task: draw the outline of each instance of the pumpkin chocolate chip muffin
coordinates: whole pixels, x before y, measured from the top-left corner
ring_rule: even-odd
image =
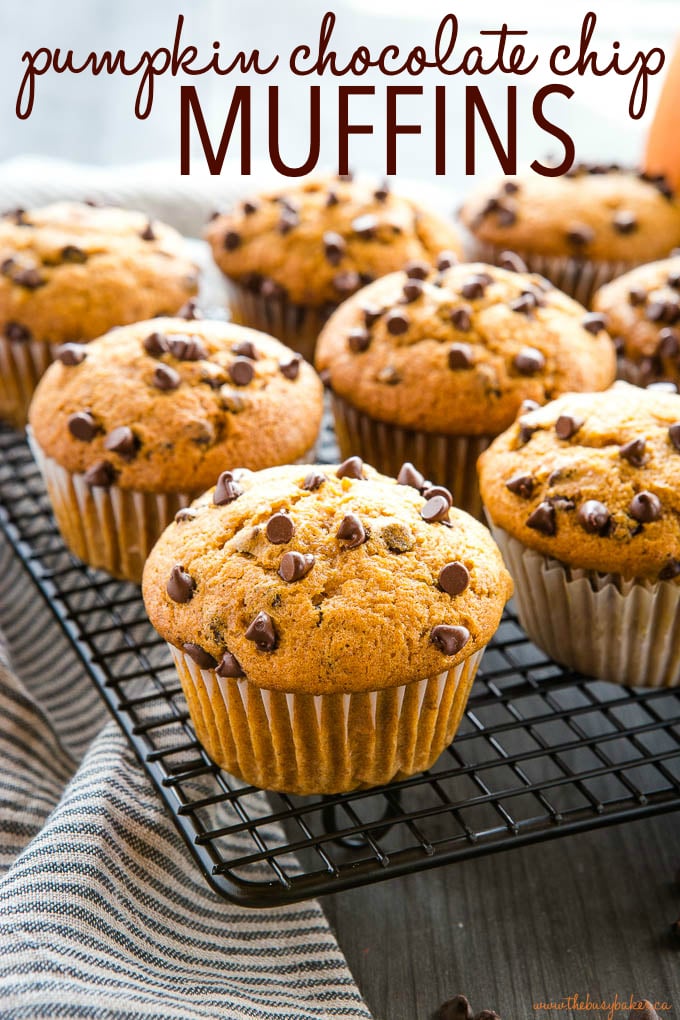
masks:
[[[492,528],[516,583],[519,618],[530,636],[555,659],[583,672],[609,680],[636,685],[677,685],[680,681],[680,395],[660,390],[643,390],[620,382],[604,393],[567,394],[544,407],[527,410],[479,459],[480,487]]]
[[[634,384],[643,386],[662,381],[680,383],[680,254],[670,258],[641,266],[609,283],[596,292],[592,307],[605,315],[610,333],[617,347],[619,377]]]
[[[144,569],[143,594],[150,621],[169,644],[200,740],[214,760],[232,773],[255,785],[300,794],[333,793],[390,781],[429,767],[454,736],[484,648],[497,628],[512,584],[487,529],[451,506],[446,490],[422,494],[415,485],[423,481],[411,464],[404,467],[402,484],[383,476],[354,456],[339,466],[285,466],[255,473],[234,468],[220,474],[216,485],[164,531]]]
[[[543,403],[565,391],[607,388],[615,378],[615,353],[600,316],[593,315],[537,275],[525,273],[522,262],[508,252],[504,261],[519,271],[477,263],[457,265],[446,252],[430,261],[410,261],[401,272],[388,275],[346,301],[332,316],[320,336],[315,364],[332,389],[337,432],[343,456],[356,451],[387,473],[395,474],[402,459],[417,463],[426,476],[451,488],[456,504],[476,515],[481,514],[475,460],[490,441],[513,421],[524,399]]]
[[[456,228],[426,211],[409,198],[392,193],[386,183],[379,186],[364,180],[331,177],[312,180],[246,200],[227,214],[217,215],[205,231],[216,261],[230,283],[232,312],[239,322],[268,331],[311,360],[318,333],[331,311],[343,300],[369,282],[401,267],[409,259],[432,258],[436,252],[446,248],[458,255],[462,251]]]
[[[174,513],[210,486],[226,464],[237,463],[256,469],[308,457],[315,444],[321,419],[323,387],[311,367],[275,339],[230,323],[179,318],[160,318],[119,328],[88,345],[64,344],[38,386],[30,410],[33,448],[42,470],[60,530],[71,549],[85,562],[138,582],[147,553]]]
[[[495,263],[500,253],[509,248],[520,253],[529,267],[551,279],[560,288],[588,306],[596,289],[605,283],[640,264],[664,257],[680,242],[680,203],[665,179],[613,166],[577,164],[565,175],[549,179],[535,174],[502,179],[480,188],[467,198],[460,212],[460,220],[475,238],[475,256]]]
[[[0,418],[21,427],[25,422],[30,399],[38,381],[54,357],[55,348],[64,342],[86,342],[104,333],[113,326],[175,313],[197,290],[199,272],[185,253],[180,235],[162,223],[148,220],[142,213],[115,208],[63,202],[32,210],[16,210],[0,218]]]

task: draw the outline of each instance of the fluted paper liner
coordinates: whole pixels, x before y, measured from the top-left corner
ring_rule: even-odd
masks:
[[[264,690],[247,680],[219,678],[214,670],[202,669],[182,651],[169,644],[198,738],[212,759],[230,773],[250,784],[266,789],[302,795],[339,793],[395,781],[430,767],[453,738],[461,720],[484,649],[480,649],[458,665],[434,677],[379,691],[317,695]]]
[[[313,364],[314,353],[318,336],[334,308],[331,304],[320,307],[302,305],[291,302],[285,295],[265,297],[227,278],[229,305],[233,321],[239,324],[253,328],[274,336],[293,350],[303,355],[306,360]]]
[[[14,341],[0,334],[0,419],[8,422],[17,428],[21,428],[26,424],[29,404],[38,382],[49,366],[54,361],[59,345],[31,340],[25,341]]]
[[[446,486],[452,493],[454,505],[482,520],[482,505],[479,490],[476,464],[480,455],[493,440],[493,436],[472,436],[448,435],[404,428],[375,419],[354,407],[341,397],[334,393],[332,398],[337,438],[343,459],[356,453],[381,472],[396,477],[404,461],[409,461],[433,483]]]
[[[672,687],[680,683],[680,586],[672,581],[627,580],[616,574],[605,574],[573,568],[530,549],[490,521],[491,530],[515,583],[515,601],[520,622],[532,641],[558,662],[586,675],[630,686],[653,687]]]

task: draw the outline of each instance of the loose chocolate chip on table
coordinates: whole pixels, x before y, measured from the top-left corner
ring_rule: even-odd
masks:
[[[265,529],[267,538],[272,544],[285,544],[291,540],[295,532],[295,527],[293,522],[288,514],[281,512],[277,512],[268,521]]]
[[[351,225],[353,230],[362,240],[369,240],[374,238],[378,225],[378,221],[376,217],[370,214],[365,214],[353,220]]]
[[[232,471],[224,471],[219,476],[213,496],[213,503],[219,506],[226,505],[234,501],[241,495],[243,490],[234,479]]]
[[[629,513],[636,520],[642,523],[649,523],[658,520],[662,514],[662,506],[660,500],[654,493],[647,491],[641,491],[634,496],[629,506]]]
[[[114,482],[116,477],[116,473],[115,469],[111,463],[105,460],[101,460],[90,467],[84,474],[84,480],[89,486],[94,487],[109,488]]]
[[[289,551],[283,555],[278,572],[282,579],[287,583],[293,583],[305,577],[311,570],[315,563],[315,557],[310,553],[305,554],[294,551]]]
[[[336,474],[337,478],[348,478],[362,480],[364,476],[363,473],[363,462],[359,456],[352,456],[341,463],[337,469]]]
[[[413,464],[409,462],[405,462],[401,467],[398,474],[397,479],[398,484],[411,487],[419,491],[421,490],[425,483],[424,476],[417,470]]]
[[[537,349],[530,347],[523,347],[515,356],[513,360],[514,367],[523,375],[532,375],[542,370],[545,365],[545,359],[543,354]]]
[[[443,591],[453,597],[462,593],[468,586],[470,579],[470,575],[466,566],[462,563],[458,561],[452,561],[444,566],[441,570],[438,577],[438,582]]]
[[[639,438],[630,441],[619,448],[619,455],[633,466],[639,468],[643,466],[646,461],[646,443],[644,439]]]
[[[605,505],[596,500],[588,500],[581,505],[578,510],[577,515],[578,520],[586,532],[593,534],[598,534],[608,527],[610,519],[610,514]]]
[[[430,265],[426,262],[417,259],[413,259],[406,263],[404,267],[404,272],[409,279],[425,280],[431,271]]]
[[[279,369],[286,379],[293,381],[298,378],[301,364],[303,360],[301,355],[295,354],[288,362],[279,362]]]
[[[80,441],[89,442],[94,438],[98,431],[98,427],[96,421],[93,416],[89,411],[82,411],[71,414],[68,420],[68,428],[72,436]]]
[[[680,453],[680,422],[676,422],[669,427],[669,438],[671,443],[676,450]]]
[[[680,562],[676,559],[670,559],[666,565],[662,569],[659,574],[659,580],[670,580],[680,575]]]
[[[636,216],[632,211],[621,209],[614,214],[613,225],[616,231],[622,234],[629,234],[636,230],[638,225]]]
[[[514,494],[524,499],[528,499],[532,496],[535,484],[534,478],[530,475],[520,472],[514,475],[505,483],[508,490]]]
[[[237,357],[235,361],[229,366],[228,371],[230,378],[235,385],[242,386],[248,385],[252,380],[254,376],[254,369],[250,359],[242,357]]]
[[[214,669],[217,665],[217,660],[199,645],[192,642],[185,642],[182,647],[188,656],[202,669]]]
[[[503,251],[498,258],[498,266],[507,270],[519,273],[527,273],[527,267],[522,258],[514,252],[508,251]]]
[[[442,272],[458,263],[458,258],[454,252],[450,251],[441,251],[437,257],[435,265],[438,271]]]
[[[584,329],[594,335],[596,335],[607,327],[607,319],[603,314],[595,312],[590,312],[585,315],[581,321],[581,324]]]
[[[445,496],[440,494],[436,494],[426,501],[425,505],[421,508],[421,517],[428,523],[434,523],[448,520],[448,516],[451,504]]]
[[[462,332],[468,332],[471,327],[471,318],[470,309],[463,307],[457,307],[451,311],[450,318],[453,325],[456,329]]]
[[[275,628],[274,622],[270,616],[262,610],[253,620],[245,632],[246,639],[255,643],[258,648],[263,651],[273,651],[277,643],[277,634]]]
[[[152,385],[156,388],[162,391],[172,391],[178,388],[181,382],[181,378],[178,372],[171,366],[164,364],[160,364],[155,368],[152,380]]]
[[[69,367],[73,367],[82,363],[87,355],[85,344],[70,343],[66,343],[57,348],[56,357],[62,364]]]
[[[197,511],[190,507],[185,507],[179,509],[176,513],[174,519],[176,523],[184,523],[188,521],[196,519]]]
[[[128,426],[120,426],[113,429],[106,437],[104,441],[104,446],[108,451],[117,453],[126,460],[130,460],[134,458],[139,448],[139,442],[132,429]]]
[[[467,278],[463,283],[461,287],[461,292],[462,296],[469,300],[477,299],[483,296],[487,285],[492,282],[492,278],[487,274],[475,274]]]
[[[411,303],[423,295],[423,285],[421,281],[417,279],[408,279],[404,284],[402,290],[404,299],[407,303]]]
[[[315,491],[319,489],[326,480],[326,476],[322,473],[312,469],[305,477],[302,484],[302,488],[307,491]]]
[[[67,245],[61,249],[60,255],[62,262],[76,264],[84,264],[88,259],[88,254],[82,249],[74,245]]]
[[[362,327],[357,327],[350,330],[348,337],[348,344],[351,350],[355,353],[359,353],[367,350],[371,342],[371,336],[367,329]]]
[[[228,251],[234,251],[241,245],[241,237],[239,233],[233,230],[229,230],[225,233],[224,240],[224,248]]]
[[[165,335],[158,332],[154,332],[147,336],[143,342],[143,347],[146,353],[153,357],[158,357],[168,352],[168,339]]]
[[[473,1020],[473,1013],[469,1002],[465,996],[461,995],[457,995],[443,1003],[436,1012],[434,1020]]]
[[[147,241],[151,241],[156,240],[156,234],[154,233],[153,226],[150,220],[146,225],[144,229],[140,234],[141,239]]]
[[[629,303],[633,306],[637,306],[644,305],[647,299],[647,292],[642,286],[636,286],[629,289],[628,296]]]
[[[186,572],[181,564],[176,564],[172,569],[166,587],[167,593],[172,600],[177,603],[187,603],[192,599],[196,585],[194,580],[188,572]]]
[[[567,440],[577,433],[584,423],[584,419],[571,415],[564,414],[559,416],[555,425],[555,430],[558,437],[563,440]]]
[[[367,540],[367,533],[362,523],[356,514],[348,514],[342,520],[336,534],[336,538],[346,543],[347,549],[353,549],[357,548]]]
[[[448,367],[454,371],[467,369],[471,368],[474,362],[474,357],[472,349],[468,344],[460,343],[453,343],[448,350]]]
[[[337,265],[341,260],[346,249],[346,244],[344,238],[339,233],[330,231],[323,234],[324,255],[327,260],[331,265]]]
[[[526,522],[527,526],[547,536],[554,536],[556,532],[557,528],[555,508],[551,502],[544,501],[532,512]]]
[[[200,338],[191,336],[172,336],[167,338],[168,352],[177,359],[183,361],[193,361],[204,360],[208,358],[208,352]]]
[[[245,676],[244,672],[240,664],[234,655],[226,649],[221,659],[215,670],[218,676],[225,678],[239,679]]]
[[[573,246],[578,248],[586,246],[594,238],[595,234],[594,230],[588,225],[583,224],[581,225],[576,225],[567,230],[566,235],[567,241]]]
[[[455,656],[467,644],[470,638],[470,634],[466,627],[441,624],[434,627],[431,632],[430,639],[436,648],[448,656]]]
[[[409,319],[405,312],[398,309],[392,309],[387,314],[385,320],[386,327],[388,332],[393,335],[400,335],[406,333],[409,327]]]

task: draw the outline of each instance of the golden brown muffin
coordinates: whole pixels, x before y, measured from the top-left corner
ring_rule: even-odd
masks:
[[[394,474],[402,457],[413,460],[434,480],[452,487],[457,503],[474,514],[479,512],[474,461],[489,440],[512,422],[524,398],[543,403],[565,391],[607,388],[615,378],[614,348],[599,319],[538,276],[482,264],[453,264],[447,254],[430,264],[419,261],[372,284],[343,304],[333,315],[320,335],[316,363],[333,391],[342,455],[354,449]],[[468,448],[463,441],[472,437],[479,439]]]
[[[0,417],[22,425],[34,387],[53,357],[54,346],[66,341],[86,342],[115,326],[176,312],[197,290],[198,276],[196,265],[185,254],[181,237],[171,228],[156,221],[150,222],[143,214],[122,209],[64,202],[29,211],[17,210],[0,219],[0,350]]]
[[[497,628],[512,585],[487,529],[450,505],[441,494],[429,495],[378,474],[355,457],[339,466],[277,467],[256,474],[232,468],[161,536],[144,570],[143,593],[150,621],[172,647],[198,733],[215,759],[251,782],[303,792],[322,792],[390,780],[414,761],[437,757],[458,723],[475,669],[466,670]],[[250,746],[259,725],[271,742],[259,749]],[[413,480],[418,473],[409,465],[405,470]],[[447,721],[436,722],[443,705]],[[458,690],[463,672],[465,697]],[[415,688],[426,694],[422,706]]]
[[[617,347],[620,377],[629,382],[644,386],[660,381],[680,382],[680,254],[671,258],[640,266],[603,287],[594,296],[593,307],[605,315],[608,329]]]
[[[76,478],[84,494],[101,508],[105,492],[119,502],[122,494],[169,494],[181,506],[208,487],[226,464],[236,463],[256,469],[308,456],[315,443],[321,419],[323,388],[312,368],[273,338],[226,322],[158,318],[118,329],[86,345],[65,344],[38,386],[29,414],[34,440],[47,471],[48,487],[62,532],[73,549],[88,562],[127,577],[132,572],[105,554],[91,550],[71,533],[83,524],[69,488]],[[155,499],[151,499],[152,521],[143,512],[140,519],[149,532],[141,544],[147,549],[177,509],[171,502],[162,514]],[[127,553],[123,538],[114,551],[117,558]],[[142,568],[135,558],[132,573],[137,579]],[[67,498],[53,473],[67,483]],[[111,521],[101,529],[104,535],[115,529]]]
[[[429,213],[411,199],[391,193],[387,185],[378,186],[367,181],[329,177],[310,180],[244,201],[231,212],[216,216],[205,232],[218,265],[235,287],[233,312],[240,321],[260,328],[264,322],[275,335],[308,356],[323,321],[335,306],[367,283],[397,269],[410,259],[429,259],[445,248],[458,255],[461,251],[460,239],[454,226]]]

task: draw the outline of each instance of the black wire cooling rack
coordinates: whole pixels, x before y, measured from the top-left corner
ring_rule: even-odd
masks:
[[[209,883],[219,893],[243,905],[265,907],[296,901],[467,858],[680,808],[680,690],[659,689],[633,690],[584,678],[559,667],[528,641],[510,610],[486,653],[458,736],[430,771],[375,790],[319,799],[268,794],[237,782],[212,763],[197,741],[166,646],[147,622],[138,588],[86,568],[66,552],[54,524],[41,481],[24,439],[0,426],[0,525],[36,586],[44,596],[155,785]]]

